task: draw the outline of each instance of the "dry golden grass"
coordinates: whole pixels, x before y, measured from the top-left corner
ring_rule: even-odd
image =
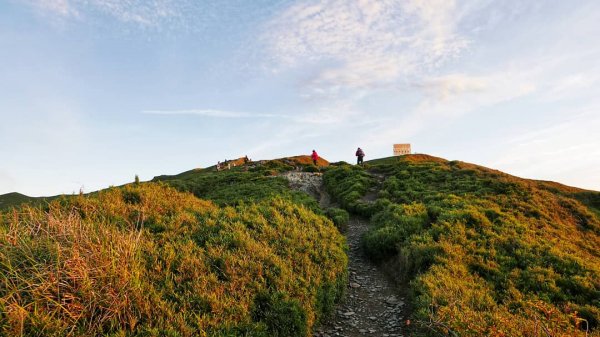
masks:
[[[330,221],[288,201],[277,199],[260,203],[220,208],[209,202],[158,184],[144,184],[110,189],[95,195],[53,201],[46,209],[27,207],[0,214],[0,336],[91,336],[95,335],[192,336],[204,335],[303,336],[309,333],[313,324],[333,308],[322,305],[338,299],[343,289],[347,264],[343,239]],[[256,309],[256,297],[261,297],[262,308]]]
[[[295,164],[300,165],[312,165],[313,163],[311,156],[307,155],[299,155],[301,156],[297,156],[282,158],[276,160],[286,161],[290,161]],[[319,157],[317,161],[317,166],[322,166],[324,167],[329,166],[329,162],[326,159]]]

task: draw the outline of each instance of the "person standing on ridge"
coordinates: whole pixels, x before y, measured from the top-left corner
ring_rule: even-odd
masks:
[[[362,165],[363,163],[363,159],[365,155],[364,151],[359,147],[356,152],[355,154],[357,158],[357,165]]]
[[[317,166],[317,161],[319,158],[319,157],[316,151],[314,150],[312,150],[312,152],[311,157],[315,166]]]

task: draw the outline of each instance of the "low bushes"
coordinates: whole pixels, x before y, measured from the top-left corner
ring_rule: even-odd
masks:
[[[597,251],[600,246],[600,221],[596,208],[600,193],[522,179],[471,164],[446,161],[421,155],[370,163],[369,172],[353,167],[334,167],[324,175],[331,192],[347,210],[355,212],[366,192],[370,172],[386,175],[382,184],[368,185],[377,188],[377,200],[369,204],[372,226],[363,238],[363,245],[368,256],[377,261],[393,261],[397,267],[397,279],[410,282],[414,312],[413,319],[427,333],[462,336],[600,336],[600,256]]]
[[[332,311],[332,304],[340,299],[345,285],[347,260],[344,239],[329,220],[285,199],[274,199],[228,207],[219,207],[212,203],[158,184],[150,183],[110,189],[91,196],[79,196],[52,202],[44,209],[27,207],[0,214],[0,335],[54,336],[77,335],[152,336],[306,336],[320,319]]]
[[[304,205],[315,211],[319,209],[316,200],[305,193],[289,190],[288,181],[284,178],[275,176],[282,170],[294,168],[278,161],[270,161],[249,171],[244,171],[242,167],[237,167],[233,169],[219,172],[207,170],[198,171],[176,176],[165,176],[155,179],[165,183],[183,192],[190,192],[199,198],[210,200],[221,206],[234,206],[243,203],[264,201],[275,197],[287,199],[295,203]]]
[[[344,208],[354,213],[369,217],[374,212],[372,203],[361,200],[362,197],[366,195],[369,188],[373,187],[375,183],[374,179],[361,167],[346,164],[330,168],[324,175],[324,185],[331,195],[335,197]]]
[[[333,222],[340,232],[344,233],[347,231],[349,219],[349,213],[342,209],[333,207],[331,208],[326,209],[325,213]]]
[[[264,324],[266,327],[267,336],[279,337],[296,336],[306,336],[308,331],[306,323],[306,313],[298,301],[286,299],[285,293],[277,292],[273,293],[269,292],[260,292],[254,300],[251,314],[254,321]]]

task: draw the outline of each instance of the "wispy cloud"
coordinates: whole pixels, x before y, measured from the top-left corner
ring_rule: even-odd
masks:
[[[438,0],[429,1],[413,0],[402,1],[392,0],[364,0],[356,1],[334,0],[314,0],[293,5],[267,24],[261,40],[270,54],[276,72],[297,67],[313,66],[312,71],[306,75],[305,86],[315,95],[334,95],[345,89],[369,89],[389,85],[402,80],[410,79],[438,66],[448,59],[456,56],[469,45],[469,40],[457,32],[457,25],[461,18],[461,12],[457,10],[454,1]]]
[[[424,80],[419,86],[425,90],[426,98],[416,107],[415,112],[420,114],[441,115],[449,116],[465,114],[473,110],[493,105],[532,93],[536,88],[535,81],[529,78],[529,73],[524,69],[508,69],[478,76],[461,74],[444,75]]]
[[[364,143],[381,146],[398,141],[398,137],[409,139],[428,130],[434,125],[439,125],[440,121],[448,122],[454,119],[460,118],[476,111],[480,113],[498,104],[522,97],[533,93],[536,89],[534,75],[521,67],[517,69],[507,68],[484,75],[470,75],[459,73],[429,77],[422,80],[411,87],[422,95],[419,103],[408,109],[400,116],[393,116],[389,123],[382,123],[364,136]]]
[[[36,8],[41,11],[50,13],[58,15],[62,17],[78,17],[79,13],[71,4],[68,0],[29,0],[28,3]]]
[[[23,0],[27,3],[43,13],[49,15],[53,15],[63,19],[74,18],[85,19],[96,13],[106,15],[125,23],[130,23],[146,27],[158,26],[166,21],[172,23],[180,21],[188,10],[194,7],[192,2],[185,0],[181,1],[167,0]]]
[[[597,69],[589,69],[587,73],[573,73],[556,79],[547,83],[544,94],[544,99],[550,102],[555,102],[567,98],[567,99],[577,95],[582,95],[587,93],[590,91],[595,89],[594,95],[596,98],[599,91],[598,86],[600,83],[600,71]]]
[[[505,152],[501,154],[489,165],[511,172],[528,177],[556,180],[577,186],[586,186],[600,190],[600,173],[597,169],[600,152],[598,145],[600,141],[600,137],[597,131],[600,126],[600,118],[597,113],[599,106],[593,106],[583,111],[570,114],[559,123],[544,127],[532,128],[529,132],[519,135],[513,135],[513,138],[505,143]]]
[[[145,114],[162,115],[194,115],[207,117],[222,118],[291,118],[290,116],[284,115],[273,114],[263,113],[256,113],[235,111],[231,111],[212,109],[186,109],[182,110],[145,110],[141,112]]]
[[[430,98],[433,98],[439,101],[446,101],[458,95],[476,92],[481,92],[490,87],[490,79],[484,76],[471,76],[460,73],[454,73],[456,74],[445,75],[427,79],[419,83],[415,84],[415,86],[424,90]]]
[[[338,124],[343,121],[344,117],[355,116],[361,113],[356,111],[347,111],[343,116],[338,113],[338,110],[332,110],[324,108],[314,113],[307,113],[295,115],[283,114],[261,113],[237,111],[232,111],[213,109],[193,109],[171,110],[145,110],[140,113],[152,115],[167,115],[171,116],[184,115],[190,115],[213,118],[236,119],[267,119],[291,121],[295,123],[303,125],[307,124],[312,125],[325,125]]]

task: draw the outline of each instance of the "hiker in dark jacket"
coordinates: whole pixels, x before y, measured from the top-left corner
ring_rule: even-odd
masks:
[[[362,165],[363,163],[363,159],[365,155],[364,151],[359,147],[356,152],[357,161],[357,165]]]
[[[312,150],[312,152],[311,157],[315,166],[317,165],[317,161],[319,158],[319,157],[316,151],[314,150]]]

